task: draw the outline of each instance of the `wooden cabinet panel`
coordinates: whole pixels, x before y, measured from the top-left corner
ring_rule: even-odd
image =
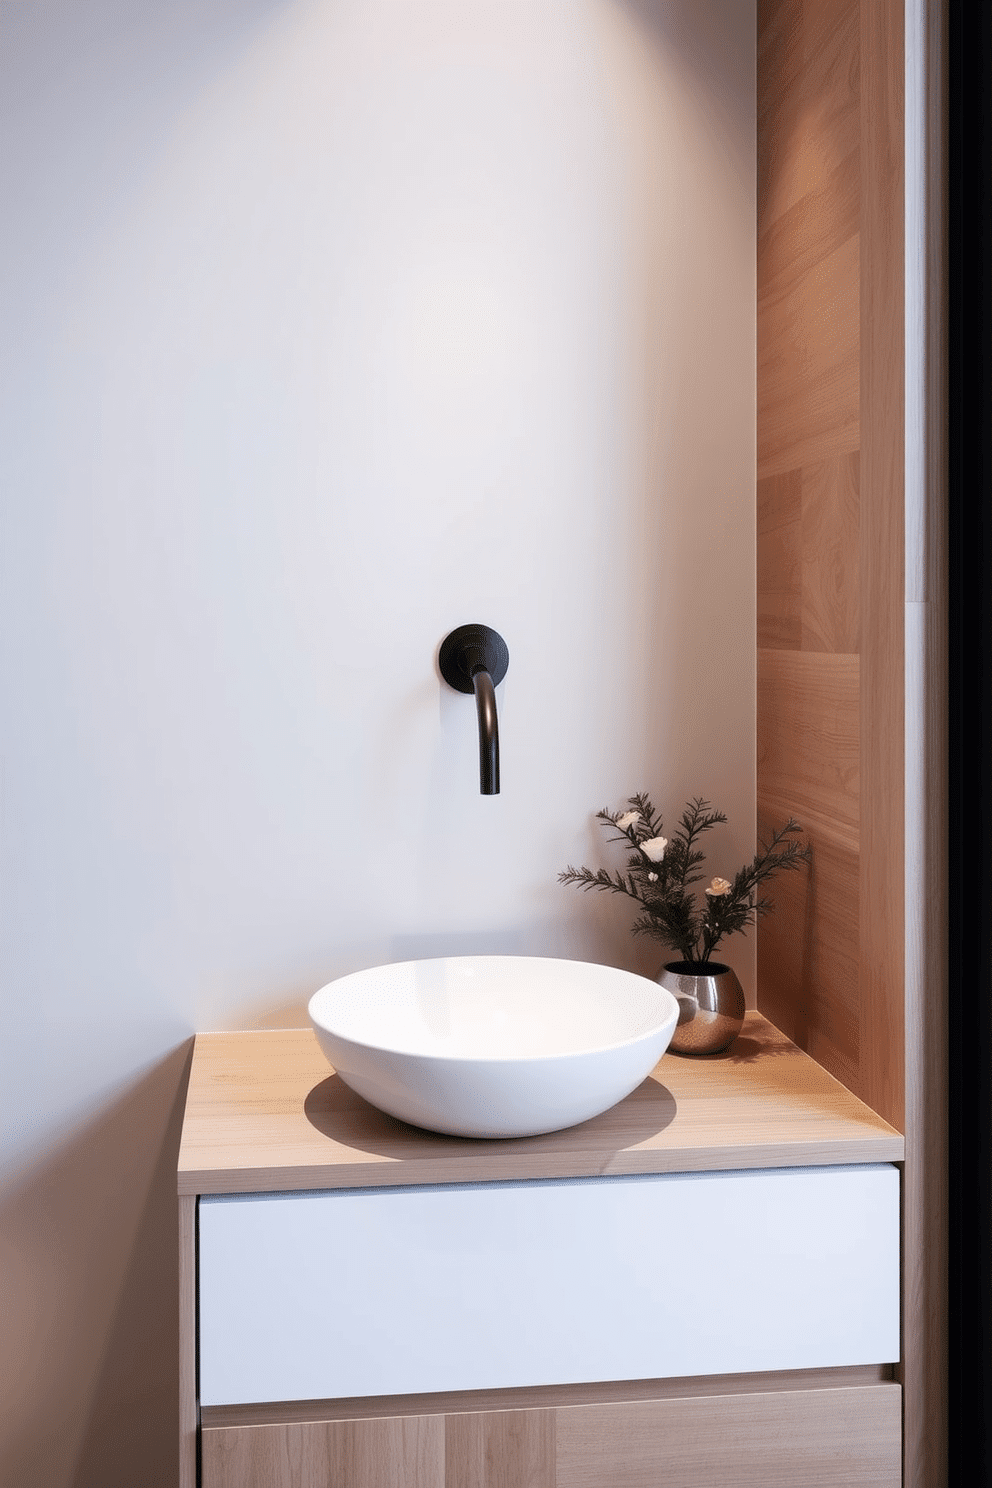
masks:
[[[444,1416],[411,1416],[366,1420],[287,1423],[202,1429],[202,1488],[445,1488]]]
[[[555,1441],[556,1410],[552,1409],[522,1409],[447,1415],[445,1419],[445,1488],[515,1488],[556,1488]]]
[[[604,1488],[777,1488],[898,1488],[901,1477],[901,1390],[897,1384],[791,1391],[785,1390],[560,1407],[332,1421],[209,1427],[203,1429],[202,1488]]]
[[[850,1488],[875,1485],[897,1488],[901,1480],[901,1391],[895,1384],[874,1387],[683,1399],[587,1408],[557,1413],[557,1488],[658,1488],[792,1488]]]

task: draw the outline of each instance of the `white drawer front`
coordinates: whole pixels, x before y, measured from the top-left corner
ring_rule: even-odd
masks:
[[[200,1398],[205,1405],[789,1369],[895,1361],[899,1356],[899,1178],[894,1166],[858,1166],[201,1199],[199,1210]]]

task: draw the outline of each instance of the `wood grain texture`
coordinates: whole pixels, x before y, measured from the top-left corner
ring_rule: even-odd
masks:
[[[807,831],[816,859],[814,873],[774,885],[779,914],[763,922],[758,935],[758,1005],[838,1076],[859,1090],[858,913],[850,913],[851,881],[857,886],[860,831],[860,548],[859,544],[860,342],[860,34],[857,4],[849,0],[763,0],[759,7],[758,76],[759,115],[758,366],[758,812],[762,831],[795,814]],[[824,387],[809,387],[809,375],[833,368],[829,408]]]
[[[903,1122],[903,640],[903,455],[902,66],[901,0],[763,0],[759,3],[758,496],[758,806],[768,822],[793,813],[804,823],[822,863],[801,906],[792,883],[779,895],[792,913],[802,911],[799,945],[769,920],[758,934],[758,1005],[897,1128]],[[858,912],[850,911],[849,874],[857,885]]]
[[[859,658],[855,655],[763,649],[758,654],[758,681],[757,746],[759,811],[780,823],[793,814],[804,828],[854,853],[858,853],[861,804],[859,760],[860,696]]]
[[[857,4],[847,0],[760,0],[758,12],[758,346],[758,613],[758,813],[764,830],[792,814],[802,821],[818,859],[825,847],[857,870],[860,810],[859,657],[853,640],[859,633],[857,528],[851,535],[851,463],[857,461],[859,396],[860,37]],[[808,1050],[814,1041],[833,1074],[851,1080],[852,1026],[857,1020],[857,916],[840,913],[847,934],[831,946],[837,960],[822,991],[818,979],[826,931],[822,911],[849,898],[831,870],[822,872],[818,861],[814,875],[774,886],[780,914],[762,923],[758,937],[758,1001],[760,1006]],[[801,356],[843,369],[844,384],[833,389],[839,416],[831,425],[811,403],[809,388],[785,375]],[[823,319],[832,296],[821,267],[844,251],[843,313],[828,327]],[[828,1057],[839,1043],[843,1057]]]
[[[196,1197],[182,1194],[179,1199],[179,1413],[180,1437],[179,1488],[197,1488],[197,1287],[196,1264]]]
[[[811,827],[807,834],[813,850],[813,866],[782,877],[771,888],[776,912],[762,923],[763,956],[774,964],[777,974],[763,985],[764,1011],[791,1039],[848,1085],[857,1083],[860,1033],[858,943],[859,890],[857,853]],[[759,812],[758,836],[767,841],[775,820]]]
[[[754,1011],[727,1053],[702,1060],[666,1054],[638,1089],[604,1115],[560,1133],[506,1141],[463,1140],[425,1132],[384,1115],[349,1090],[327,1065],[311,1030],[208,1034],[196,1036],[179,1163],[180,1193],[276,1192],[301,1189],[685,1171],[901,1160],[903,1139],[830,1075]]]
[[[780,309],[792,294],[805,295],[802,285],[811,274],[815,280],[822,262],[857,240],[860,172],[857,141],[843,157],[832,140],[828,143],[824,158],[834,163],[816,180],[818,162],[808,157],[801,168],[802,194],[788,209],[777,216],[769,200],[762,201],[761,214],[764,225],[758,234],[761,259],[761,291],[766,304]],[[812,122],[808,115],[790,122],[794,137],[789,145],[803,157],[805,144],[810,157],[827,142],[813,138],[808,134]],[[833,126],[855,123],[857,116],[857,81],[849,78],[846,84],[843,116],[832,119]],[[765,451],[765,461],[779,463],[781,458],[770,444]],[[771,190],[777,181],[765,170],[765,180]],[[788,132],[781,122],[777,121],[776,138]],[[844,328],[852,341],[857,326],[850,324]]]
[[[857,1387],[760,1392],[477,1414],[203,1428],[203,1488],[603,1488],[657,1488],[767,1488],[836,1488],[860,1485],[894,1488],[900,1483],[900,1386],[880,1383]]]
[[[859,550],[859,452],[855,451],[759,481],[757,491],[758,562],[757,570],[758,648],[856,655],[860,645]]]
[[[879,1364],[802,1370],[667,1378],[646,1380],[592,1382],[507,1389],[361,1397],[341,1399],[203,1406],[201,1418],[204,1427],[313,1422],[418,1415],[451,1415],[548,1409],[558,1407],[717,1395],[822,1389],[857,1388],[893,1381],[893,1365]]]
[[[860,585],[859,556],[860,504],[860,458],[858,450],[805,467],[802,474],[801,541],[801,649],[805,652],[857,654],[860,648]]]
[[[867,1484],[898,1488],[901,1482],[901,1390],[893,1384],[865,1388],[724,1397],[560,1410],[557,1423],[558,1488],[656,1488],[661,1482],[668,1488],[826,1488]]]
[[[758,374],[760,416],[758,444],[758,471],[760,479],[859,448],[857,340],[850,333],[858,318],[858,268],[861,246],[854,235],[776,296],[762,282],[759,289]]]
[[[552,1409],[520,1409],[446,1416],[445,1422],[445,1488],[556,1488],[556,1412]]]
[[[444,1419],[438,1416],[415,1416],[373,1420],[204,1428],[202,1434],[202,1488],[445,1488]]]
[[[757,487],[757,642],[759,650],[771,648],[797,651],[802,647],[802,569],[803,547],[801,471],[795,470],[758,480]]]
[[[758,242],[757,257],[758,477],[763,479],[856,450],[859,445],[859,293],[860,111],[858,4],[853,0],[780,0],[759,5],[758,56]]]
[[[857,5],[847,0],[759,0],[757,51],[759,79],[758,100],[758,234],[760,242],[771,227],[811,193],[819,192],[837,164],[859,150],[860,140],[857,27]]]
[[[757,804],[761,834],[793,814],[805,828],[814,853],[813,871],[773,885],[778,914],[762,921],[757,935],[758,1007],[859,1095],[864,1095],[861,1066],[860,946],[861,708],[861,222],[862,180],[861,33],[858,0],[759,0],[758,9],[758,603]]]

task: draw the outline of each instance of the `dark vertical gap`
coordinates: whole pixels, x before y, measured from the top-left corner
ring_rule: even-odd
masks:
[[[949,9],[949,832],[950,948],[949,1273],[949,1483],[992,1483],[992,1216],[992,1079],[992,623],[992,161],[992,7],[983,0],[950,0]]]

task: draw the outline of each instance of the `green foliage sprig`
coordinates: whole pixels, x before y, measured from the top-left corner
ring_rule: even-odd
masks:
[[[705,856],[698,846],[699,835],[728,819],[701,797],[688,801],[671,839],[663,837],[663,821],[646,792],[631,796],[622,812],[598,811],[596,817],[616,830],[610,841],[624,843],[628,849],[626,872],[569,867],[557,876],[562,883],[624,895],[637,901],[642,908],[631,933],[652,936],[678,952],[685,963],[704,965],[723,936],[742,932],[775,907],[770,899],[757,896],[759,885],[780,871],[794,870],[811,859],[810,846],[798,839],[801,829],[793,818],[773,833],[770,842],[761,844],[751,863],[739,869],[732,881],[714,876],[698,903],[690,887],[704,877],[699,868]]]

